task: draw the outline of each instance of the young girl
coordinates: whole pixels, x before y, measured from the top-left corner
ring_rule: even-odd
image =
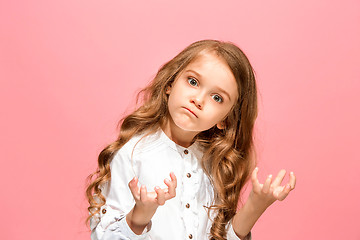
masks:
[[[284,186],[280,185],[287,171],[281,170],[275,179],[270,175],[263,184],[259,183],[257,176],[258,170],[255,165],[253,142],[253,128],[257,113],[257,91],[253,70],[247,58],[239,48],[231,43],[212,40],[202,40],[190,45],[169,62],[162,66],[149,86],[142,90],[142,106],[122,120],[119,137],[101,152],[98,159],[98,170],[89,177],[95,177],[86,190],[89,203],[91,239],[150,239],[155,240],[214,239],[218,240],[251,239],[251,229],[262,213],[276,200],[283,200],[295,186],[295,175],[290,173],[289,183]],[[251,178],[252,190],[245,204],[238,210],[239,195],[245,184]]]

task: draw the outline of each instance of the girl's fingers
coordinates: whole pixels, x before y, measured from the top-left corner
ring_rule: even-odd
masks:
[[[168,191],[169,192],[165,193],[165,199],[167,200],[172,198],[176,196],[176,182],[170,181],[169,179],[165,179],[164,181],[165,183],[168,187]]]
[[[174,173],[172,171],[170,174],[171,180],[174,184],[175,189],[177,186],[177,179]]]
[[[293,172],[290,172],[290,178],[289,183],[284,186],[284,189],[278,194],[277,199],[281,201],[285,199],[287,197],[291,190],[293,190],[295,187],[296,182],[296,178]]]
[[[258,167],[256,167],[253,171],[251,177],[251,179],[253,187],[254,192],[259,192],[261,189],[261,187],[257,177],[258,169]]]
[[[140,189],[140,200],[143,202],[147,201],[147,190],[145,185],[142,185]]]
[[[265,181],[264,186],[263,184],[262,192],[264,193],[268,193],[270,190],[271,183],[272,179],[272,175],[270,174]]]
[[[282,169],[283,170],[280,170],[277,176],[274,180],[272,184],[275,187],[280,186],[286,174],[286,170]]]
[[[155,191],[157,194],[157,203],[160,205],[164,205],[165,203],[165,195],[164,190],[158,187],[155,187]]]
[[[293,172],[290,172],[290,178],[289,183],[292,191],[295,187],[296,183],[296,178]]]
[[[281,201],[285,199],[291,190],[291,188],[290,184],[288,184],[284,187],[283,191],[281,191],[278,195],[277,199]]]
[[[129,183],[128,185],[133,196],[135,200],[139,200],[140,199],[140,195],[139,188],[137,184],[138,184],[138,181],[137,177],[134,177]]]

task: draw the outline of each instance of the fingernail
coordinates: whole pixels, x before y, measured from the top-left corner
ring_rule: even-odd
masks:
[[[295,173],[291,172],[289,173],[292,175]]]
[[[258,171],[258,167],[256,167],[255,170]]]
[[[272,177],[271,173],[268,177],[268,178],[272,178]]]

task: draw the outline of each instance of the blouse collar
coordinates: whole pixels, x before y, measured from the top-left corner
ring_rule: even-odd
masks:
[[[159,129],[160,133],[160,140],[169,146],[169,147],[178,152],[182,152],[186,149],[190,151],[191,152],[197,152],[195,153],[201,152],[200,144],[196,141],[190,145],[190,146],[186,148],[182,146],[177,144],[167,136],[161,128]]]

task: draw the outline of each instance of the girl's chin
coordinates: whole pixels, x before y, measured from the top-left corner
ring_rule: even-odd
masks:
[[[187,121],[174,121],[175,124],[177,128],[178,128],[184,131],[191,132],[199,132],[196,126],[193,125],[195,124],[192,124]]]
[[[179,122],[174,122],[177,128],[178,128],[184,131],[185,132],[191,132],[197,134],[203,131],[207,130],[209,129],[204,129],[198,128],[200,127],[193,124],[189,124],[188,122],[183,123],[185,122],[177,121]]]
[[[175,118],[172,118],[172,122],[176,125],[176,127],[184,131],[189,132],[195,132],[195,134],[196,134],[205,130],[207,130],[208,129],[200,128],[202,127],[198,125],[196,121],[199,119],[194,119],[188,116],[180,115],[182,116],[175,116]]]

